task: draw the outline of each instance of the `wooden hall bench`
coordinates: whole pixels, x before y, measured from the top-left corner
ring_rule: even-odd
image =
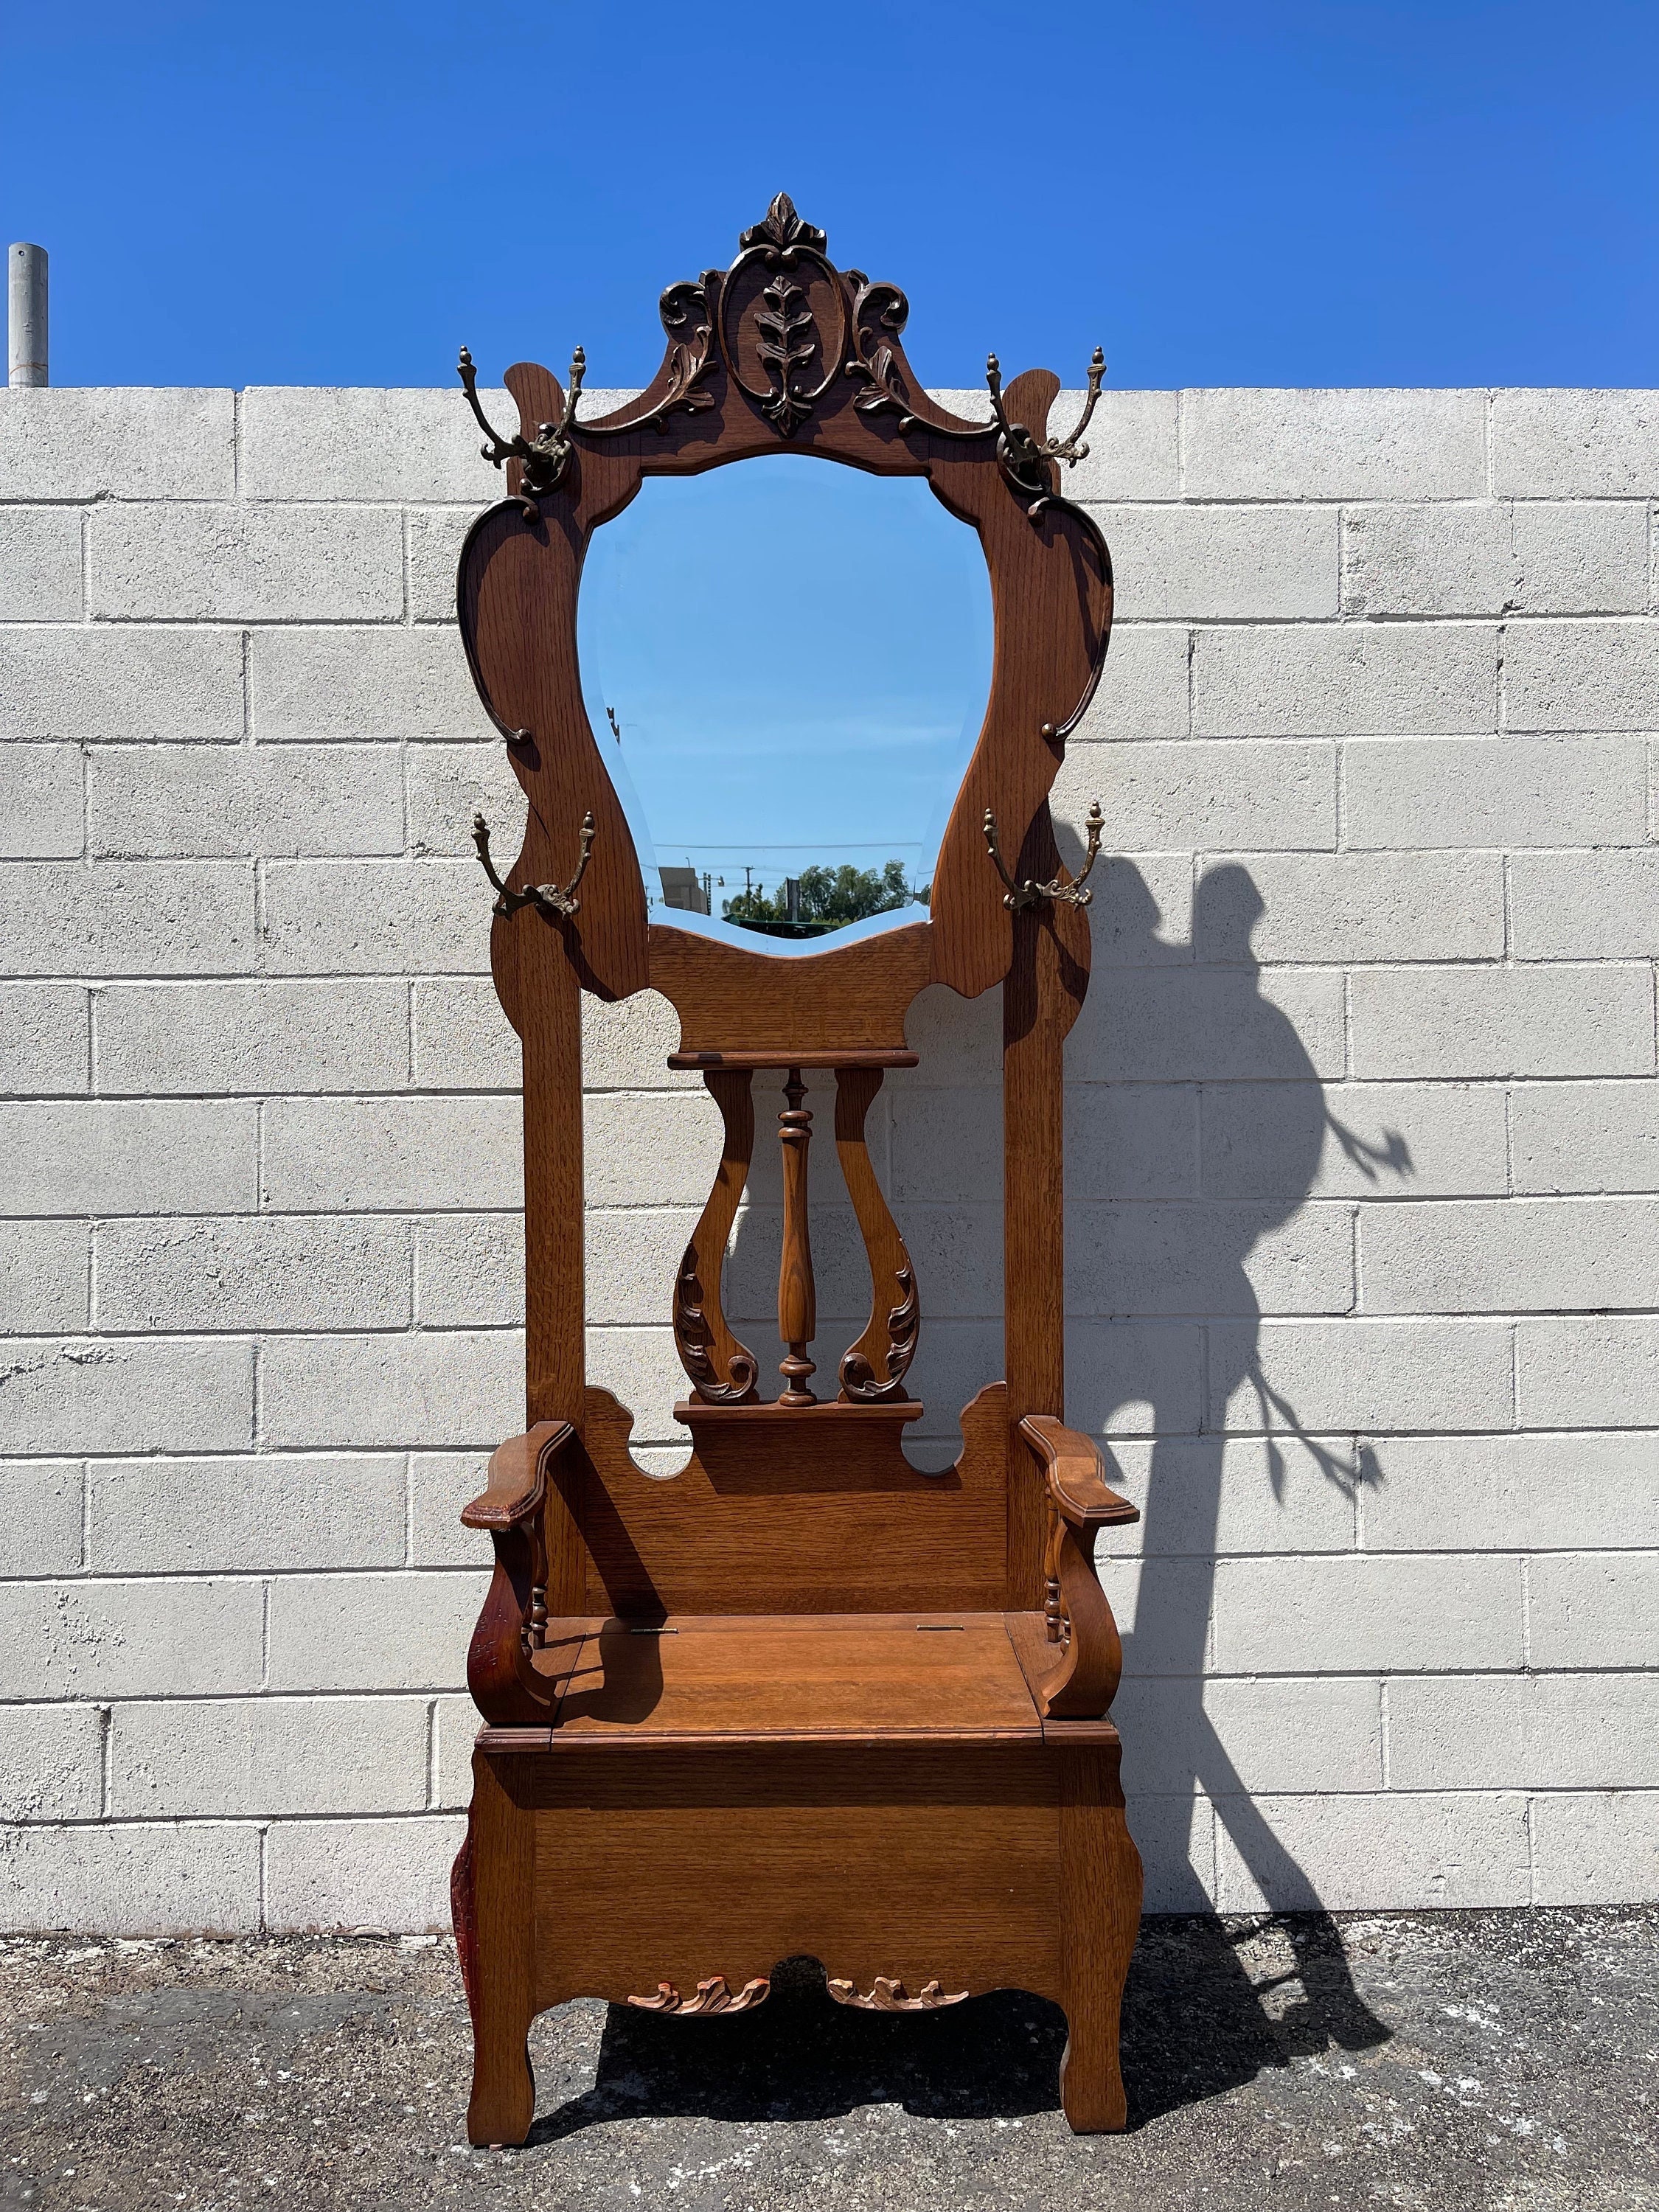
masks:
[[[1006,1985],[1054,1998],[1070,2023],[1061,2100],[1074,2129],[1121,2126],[1118,2005],[1139,1917],[1140,1872],[1119,1787],[1118,1635],[1091,1562],[1096,1531],[1138,1516],[1105,1483],[1096,1446],[1063,1425],[1062,1046],[1088,984],[1087,890],[1060,863],[1047,795],[1104,655],[1112,605],[1109,556],[1093,522],[1058,495],[1059,465],[1081,449],[1046,434],[1057,379],[1033,371],[1003,390],[993,361],[988,422],[949,416],[918,388],[902,354],[903,295],[830,263],[824,239],[780,195],[729,268],[664,293],[665,362],[637,400],[592,423],[547,370],[522,363],[506,374],[521,428],[485,451],[507,467],[509,497],[474,526],[459,563],[461,633],[477,683],[530,801],[524,849],[503,880],[475,830],[497,894],[492,965],[524,1057],[528,1428],[493,1455],[487,1488],[462,1517],[493,1537],[497,1565],[468,1660],[481,1716],[468,1833],[453,1872],[455,1923],[476,2039],[471,2138],[521,2142],[535,2115],[526,2035],[538,2011],[582,1994],[672,2013],[720,2014],[763,2002],[775,1962],[804,1953],[822,1960],[838,2002],[870,2009],[927,2009]],[[775,451],[782,443],[879,475],[919,476],[978,537],[990,574],[998,638],[987,715],[941,845],[928,917],[803,955],[649,921],[637,850],[582,705],[574,609],[586,541],[652,475],[688,473]],[[688,1382],[689,1464],[672,1479],[648,1476],[630,1455],[630,1412],[585,1379],[580,993],[616,1000],[649,987],[672,1001],[682,1030],[672,1065],[700,1070],[723,1120],[720,1170],[665,1300]],[[921,1293],[866,1146],[866,1121],[887,1068],[916,1064],[903,1025],[915,994],[939,981],[969,997],[1003,986],[1006,1374],[967,1407],[956,1466],[926,1475],[903,1453]],[[755,1152],[757,1083],[778,1085],[783,1172],[779,1396],[761,1401],[758,1363],[721,1308],[721,1262]],[[871,1317],[821,1399],[807,1199],[813,1119],[803,1073],[834,1082],[834,1140],[872,1281]],[[787,295],[787,342],[768,337]]]

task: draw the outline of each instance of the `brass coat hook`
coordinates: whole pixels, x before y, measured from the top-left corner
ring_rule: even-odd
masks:
[[[585,815],[580,830],[580,857],[577,868],[568,884],[562,889],[554,884],[529,885],[518,891],[511,890],[496,872],[490,855],[489,827],[482,813],[474,815],[471,835],[482,866],[498,895],[492,912],[503,919],[526,904],[569,918],[579,911],[578,887],[589,864],[596,829],[595,817],[590,809]]]
[[[523,464],[518,501],[527,520],[533,522],[540,518],[537,501],[556,489],[565,472],[574,447],[569,434],[574,424],[586,369],[585,352],[580,344],[574,352],[561,421],[538,424],[537,439],[528,441],[520,434],[503,441],[485,416],[477,397],[477,369],[467,347],[461,347],[457,368],[470,408],[489,441],[480,452],[498,470],[510,459]]]
[[[1020,884],[1010,874],[1001,855],[994,811],[986,809],[983,827],[988,853],[1006,887],[1004,905],[1015,914],[1048,901],[1069,903],[1083,908],[1091,903],[1093,892],[1085,885],[1099,854],[1103,830],[1103,818],[1098,800],[1092,803],[1085,822],[1087,843],[1084,866],[1072,883],[1061,884],[1057,878],[1042,884],[1029,879]]]
[[[1019,495],[1028,499],[1027,515],[1035,524],[1054,498],[1047,464],[1057,461],[1071,467],[1088,455],[1089,447],[1081,441],[1098,402],[1106,366],[1102,348],[1096,346],[1089,366],[1086,403],[1076,426],[1067,439],[1038,441],[1026,425],[1010,420],[1004,407],[1000,363],[995,352],[988,356],[987,382],[993,411],[999,431],[998,457],[1008,482]]]

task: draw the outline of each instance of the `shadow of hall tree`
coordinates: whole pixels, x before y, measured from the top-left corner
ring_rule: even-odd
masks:
[[[491,1534],[497,1565],[468,1659],[481,1716],[466,1840],[453,1870],[456,1930],[475,2036],[471,2138],[522,2142],[535,2116],[526,2037],[537,2013],[579,1994],[708,2026],[764,2004],[776,1962],[801,1954],[823,1962],[831,1997],[854,2013],[934,2013],[980,1991],[1021,1988],[1056,2002],[1068,2022],[1060,2097],[1074,2129],[1123,2125],[1118,2013],[1139,1915],[1140,1874],[1118,1782],[1118,1634],[1091,1561],[1097,1531],[1137,1516],[1104,1483],[1096,1446],[1063,1425],[1062,1046],[1088,987],[1088,897],[1060,864],[1047,796],[1103,660],[1112,611],[1109,556],[1094,523],[1060,495],[1060,467],[1083,448],[1046,430],[1058,379],[988,370],[986,420],[951,416],[917,386],[902,353],[903,295],[830,262],[825,239],[780,194],[730,265],[664,293],[665,361],[644,394],[597,422],[581,415],[580,352],[568,386],[530,363],[506,371],[521,427],[485,449],[507,472],[508,497],[475,524],[460,556],[459,628],[475,679],[529,800],[524,848],[497,888],[491,964],[524,1057],[527,1429],[499,1448],[466,1523]],[[699,914],[652,922],[630,819],[585,704],[576,613],[588,542],[649,480],[787,453],[917,483],[976,539],[1001,623],[981,728],[947,815],[926,914],[901,909],[813,945],[761,939]],[[690,1457],[677,1476],[653,1480],[632,1458],[630,1412],[586,1376],[580,994],[618,1000],[650,987],[674,1005],[681,1036],[670,1065],[700,1072],[721,1115],[722,1157],[707,1205],[661,1297],[686,1375]],[[888,1070],[912,1066],[906,1011],[934,982],[971,998],[1003,986],[1005,1373],[963,1411],[962,1453],[942,1474],[917,1473],[901,1441],[921,1414],[906,1376],[928,1304],[868,1152],[868,1116]],[[782,1226],[775,1346],[740,1340],[727,1319],[721,1281],[733,1214],[760,1146],[781,1147]],[[832,1144],[869,1268],[868,1319],[844,1348],[819,1341],[809,1206],[814,1149]],[[811,608],[789,610],[789,653],[811,654]],[[776,625],[756,623],[750,649],[778,666]]]

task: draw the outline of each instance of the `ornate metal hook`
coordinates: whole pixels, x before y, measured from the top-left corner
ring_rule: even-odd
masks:
[[[1071,883],[1062,884],[1057,878],[1041,884],[1029,878],[1020,884],[1010,874],[1001,855],[994,811],[986,809],[983,827],[988,853],[1006,888],[1003,904],[1015,914],[1048,901],[1069,903],[1084,908],[1091,903],[1093,892],[1085,885],[1098,856],[1103,831],[1103,818],[1098,800],[1092,803],[1085,822],[1087,842],[1084,866]]]
[[[576,892],[589,863],[596,830],[595,817],[589,809],[581,823],[579,864],[568,884],[562,889],[555,884],[528,885],[518,891],[511,890],[496,872],[490,855],[489,827],[482,813],[474,815],[472,838],[483,871],[498,895],[492,912],[503,919],[526,904],[568,917],[577,914],[580,904]]]
[[[538,424],[537,439],[528,441],[519,433],[504,441],[485,416],[477,396],[477,370],[467,347],[461,347],[457,368],[470,408],[489,441],[481,450],[483,457],[499,469],[509,459],[517,459],[523,465],[518,502],[528,521],[538,520],[538,500],[556,489],[565,472],[574,447],[569,434],[574,424],[586,368],[585,350],[579,345],[574,352],[561,421]]]
[[[1105,368],[1103,349],[1097,345],[1089,367],[1086,403],[1076,426],[1067,439],[1037,441],[1027,426],[1009,419],[1003,403],[1001,374],[997,355],[988,356],[987,383],[999,435],[998,457],[1008,482],[1020,495],[1028,499],[1027,515],[1035,524],[1055,496],[1050,487],[1047,465],[1054,460],[1070,467],[1088,455],[1089,448],[1082,441],[1099,398]]]

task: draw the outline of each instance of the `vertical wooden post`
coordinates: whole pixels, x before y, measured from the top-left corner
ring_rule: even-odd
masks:
[[[476,2144],[523,2142],[534,2118],[534,2084],[527,2052],[527,2035],[535,2011],[532,1993],[534,1844],[532,1814],[514,1804],[503,1781],[513,1763],[475,1750],[466,1863],[457,1891],[458,1943],[465,1940],[471,1954],[466,1983],[474,2028],[474,2073],[468,2113],[468,2138]]]
[[[1119,1773],[1121,1750],[1113,1731],[1105,1741],[1059,1748],[1060,1947],[1068,2039],[1060,2065],[1060,2083],[1064,2115],[1074,2132],[1116,2130],[1126,2124],[1127,2106],[1120,2066],[1119,2033],[1122,1993],[1138,1933],[1143,1889],[1142,1863],[1127,1828]]]
[[[786,1407],[805,1407],[817,1402],[806,1381],[817,1370],[805,1351],[816,1334],[815,1288],[810,1246],[808,1209],[808,1156],[812,1115],[802,1104],[806,1091],[798,1067],[791,1067],[784,1090],[789,1106],[780,1116],[780,1134],[783,1150],[784,1216],[779,1286],[779,1334],[788,1350],[779,1368],[786,1386],[777,1402]]]
[[[1005,1342],[1012,1450],[1007,1547],[1009,1607],[1018,1610],[1045,1609],[1048,1516],[1042,1486],[1016,1434],[1019,1421],[1033,1412],[1064,1419],[1064,1040],[1079,1012],[1088,984],[1090,944],[1087,915],[1073,905],[1047,902],[1014,915],[1012,960],[1004,987]],[[1021,879],[1050,880],[1061,870],[1046,804],[1031,827],[1016,872]]]

